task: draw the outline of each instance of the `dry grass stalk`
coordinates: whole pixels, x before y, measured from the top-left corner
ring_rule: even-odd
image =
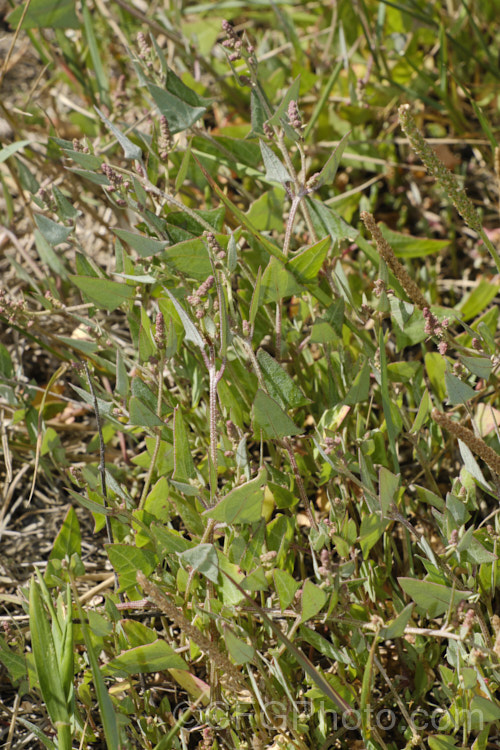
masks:
[[[491,448],[486,444],[482,438],[476,436],[472,431],[460,424],[454,421],[446,414],[435,409],[433,409],[431,416],[438,425],[454,435],[462,441],[472,452],[483,460],[496,475],[500,476],[500,456]]]
[[[434,177],[453,203],[455,207],[467,224],[480,234],[482,230],[481,221],[479,215],[470,199],[466,194],[464,189],[459,183],[456,178],[444,165],[439,159],[435,152],[425,140],[410,112],[409,104],[399,106],[399,120],[401,127],[405,133],[413,150],[420,158],[426,167],[429,174]]]
[[[140,570],[137,574],[137,581],[152,602],[188,637],[198,645],[201,650],[205,652],[211,661],[220,673],[220,681],[232,690],[248,691],[248,687],[239,672],[229,660],[198,628],[194,626],[164,594],[158,587],[149,581]]]
[[[392,248],[384,237],[373,216],[371,213],[364,211],[359,215],[374,240],[378,251],[381,256],[402,286],[410,299],[419,309],[429,308],[430,304],[423,295],[415,281],[411,278],[405,268],[397,259]]]

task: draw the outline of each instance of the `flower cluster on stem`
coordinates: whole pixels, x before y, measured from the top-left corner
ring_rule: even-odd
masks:
[[[484,231],[480,217],[471,200],[466,194],[464,189],[458,182],[454,175],[447,169],[427,142],[418,128],[410,112],[409,104],[399,106],[399,122],[409,141],[411,147],[423,162],[431,176],[435,178],[438,183],[443,189],[450,199],[458,212],[467,224],[478,233],[491,255],[499,272],[500,272],[500,256]]]
[[[477,436],[470,430],[459,423],[454,421],[446,414],[434,408],[431,414],[434,421],[440,426],[458,438],[474,453],[482,459],[497,476],[500,476],[500,456],[490,447],[485,442],[482,438]]]
[[[376,248],[381,256],[402,286],[410,299],[416,306],[423,310],[429,306],[429,304],[416,283],[409,275],[405,268],[397,259],[392,248],[383,235],[372,214],[364,210],[359,216],[372,236],[375,242]]]

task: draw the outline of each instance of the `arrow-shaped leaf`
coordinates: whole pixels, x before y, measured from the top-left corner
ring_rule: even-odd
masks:
[[[107,127],[114,135],[122,148],[126,159],[141,161],[142,159],[142,151],[140,147],[136,145],[117,128],[101,111],[98,107],[94,108]]]
[[[266,624],[294,657],[308,675],[322,692],[328,698],[347,716],[352,714],[354,710],[342,697],[338,692],[334,690],[324,677],[318,671],[311,662],[284,634],[279,626],[267,616],[265,612],[225,570],[221,571],[237,589],[247,601],[250,606],[257,611]]]
[[[284,184],[292,182],[292,180],[287,170],[273,151],[261,140],[259,142],[266,172],[266,179]]]
[[[322,169],[319,176],[317,186],[318,188],[325,184],[331,184],[334,179],[340,163],[350,132],[350,131],[344,135]]]
[[[191,341],[201,349],[205,349],[205,343],[201,335],[183,308],[177,300],[164,285],[163,288],[172,302],[179,316],[184,327],[186,340]]]

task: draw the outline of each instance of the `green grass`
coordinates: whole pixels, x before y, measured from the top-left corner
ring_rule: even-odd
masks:
[[[15,550],[3,581],[6,630],[0,637],[6,747],[148,749],[223,748],[365,748],[369,750],[491,748],[498,746],[500,627],[497,612],[500,455],[498,376],[498,165],[495,172],[498,114],[495,9],[456,3],[277,3],[151,4],[88,0],[81,6],[34,1],[9,15],[12,32],[35,59],[31,80],[4,61],[2,109],[13,134],[0,150],[3,234],[0,366],[0,407],[3,413],[4,501],[2,534],[25,518],[38,518],[43,544],[18,574]],[[56,533],[42,497],[62,508]],[[13,487],[25,501],[13,503]]]

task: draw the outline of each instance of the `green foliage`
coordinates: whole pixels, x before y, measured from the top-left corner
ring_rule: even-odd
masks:
[[[29,633],[8,630],[0,638],[0,662],[18,695],[43,703],[43,722],[19,715],[19,724],[47,748],[250,748],[366,747],[373,749],[487,747],[496,741],[500,719],[498,593],[499,476],[498,325],[495,179],[489,144],[496,145],[498,70],[489,8],[437,3],[311,3],[153,4],[146,15],[136,3],[31,1],[7,16],[39,58],[45,85],[11,107],[16,140],[0,149],[0,174],[5,200],[0,204],[7,248],[3,268],[13,293],[2,292],[0,318],[8,335],[0,346],[0,400],[7,483],[25,474],[70,503],[44,562],[21,597],[7,594],[29,614]],[[86,599],[88,519],[94,524],[95,563],[107,579],[103,604]],[[49,377],[24,373],[19,341],[27,352],[44,352]],[[373,243],[359,218],[368,213],[384,219]],[[412,104],[398,114],[416,154],[400,138],[397,105]],[[420,131],[441,149],[431,155]]]

